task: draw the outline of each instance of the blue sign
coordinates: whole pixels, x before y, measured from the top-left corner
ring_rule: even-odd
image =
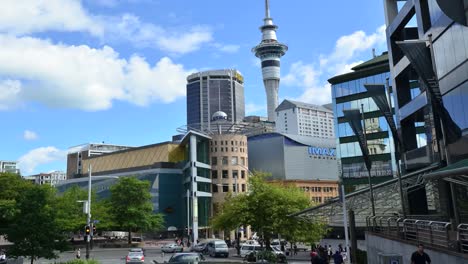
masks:
[[[308,152],[310,155],[327,156],[332,156],[332,157],[336,156],[336,149],[334,148],[329,148],[315,147],[311,146],[308,148]]]

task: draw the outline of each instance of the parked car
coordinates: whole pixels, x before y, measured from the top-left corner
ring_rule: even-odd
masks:
[[[243,244],[240,250],[240,255],[243,259],[244,258],[252,252],[260,251],[261,250],[261,246],[259,244],[255,245],[251,244]]]
[[[171,263],[197,263],[201,261],[204,261],[205,259],[203,255],[199,253],[176,253],[170,258],[168,262]]]
[[[127,256],[126,257],[126,264],[139,264],[144,263],[145,259],[145,258],[142,252],[129,252]]]
[[[225,241],[221,240],[214,240],[207,243],[207,251],[209,255],[209,256],[213,257],[222,256],[227,258],[229,255],[229,250],[227,245]]]
[[[183,247],[178,245],[175,243],[168,243],[170,244],[163,245],[161,249],[162,251],[163,252],[168,253],[183,252]]]
[[[144,256],[145,254],[145,250],[142,248],[133,248],[129,249],[129,252],[141,252]]]
[[[207,249],[207,243],[198,243],[200,244],[194,245],[192,246],[191,249],[192,252],[207,253],[206,251]]]

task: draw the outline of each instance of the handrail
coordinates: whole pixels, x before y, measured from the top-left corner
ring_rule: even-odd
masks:
[[[455,241],[450,236],[452,227],[452,223],[448,222],[414,219],[406,219],[395,217],[374,216],[366,218],[368,230],[372,232],[385,234],[389,236],[419,243],[445,249],[458,251],[464,254],[468,254],[468,224],[461,224],[457,226],[457,237]],[[457,247],[454,245],[460,245]]]

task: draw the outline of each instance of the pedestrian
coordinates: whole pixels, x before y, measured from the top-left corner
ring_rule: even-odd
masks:
[[[0,261],[6,261],[6,257],[5,252],[1,251],[3,252],[0,252]]]
[[[297,245],[295,243],[293,248],[294,250],[294,255],[297,255],[298,249]]]
[[[328,258],[328,262],[330,262],[333,255],[333,253],[332,246],[330,245],[328,245],[327,254]]]
[[[431,260],[428,254],[424,252],[424,245],[419,243],[417,251],[414,252],[411,257],[411,264],[431,264]]]
[[[320,261],[320,259],[316,251],[314,250],[312,250],[310,254],[311,260],[311,264],[321,264]]]
[[[343,258],[340,252],[338,251],[337,250],[333,256],[334,264],[343,264],[344,262]]]
[[[342,252],[344,252],[344,250],[341,244],[339,244],[338,248],[339,246],[339,250],[340,254]]]
[[[75,256],[76,254],[76,259],[81,259],[81,251],[79,247],[76,251]]]

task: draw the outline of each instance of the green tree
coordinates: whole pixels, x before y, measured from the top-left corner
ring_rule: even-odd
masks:
[[[56,201],[55,190],[48,186],[34,186],[28,188],[17,198],[16,205],[17,212],[15,214],[6,234],[8,240],[13,243],[9,254],[15,257],[22,256],[31,258],[31,264],[33,264],[35,259],[41,258],[52,259],[57,257],[56,251],[64,251],[67,247],[66,237],[58,222],[58,217],[54,206]]]
[[[312,205],[308,198],[298,188],[291,186],[280,186],[269,183],[265,180],[269,175],[264,173],[256,172],[249,179],[249,192],[235,196],[228,196],[223,205],[222,212],[212,219],[212,224],[215,229],[223,229],[232,230],[239,226],[251,226],[252,229],[262,234],[267,247],[269,247],[272,236],[276,234],[280,234],[291,241],[296,241],[307,242],[311,240],[317,241],[325,234],[326,230],[320,221],[308,221],[288,216],[305,209]]]
[[[11,173],[0,173],[0,234],[4,234],[9,226],[13,221],[13,219],[17,211],[17,200],[27,189],[32,187],[31,183],[22,179],[20,175]]]
[[[117,226],[129,232],[128,241],[129,245],[131,242],[131,232],[150,231],[162,229],[164,221],[162,215],[153,213],[153,204],[151,200],[151,195],[149,191],[150,187],[150,183],[146,181],[141,181],[133,177],[123,177],[119,179],[118,183],[111,187],[111,196],[109,202],[111,216]]]

